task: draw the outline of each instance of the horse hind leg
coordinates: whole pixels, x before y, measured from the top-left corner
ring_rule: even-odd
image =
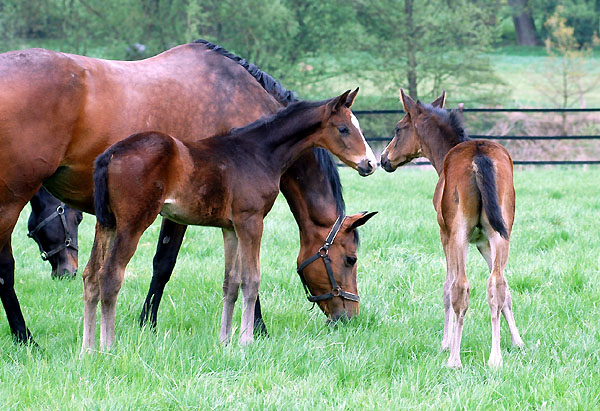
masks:
[[[447,256],[448,271],[452,273],[453,280],[449,289],[450,303],[454,312],[455,320],[455,324],[453,328],[450,343],[450,354],[448,362],[448,367],[453,368],[461,368],[460,349],[464,319],[468,309],[470,288],[468,280],[466,276],[466,259],[468,247],[468,243],[465,234],[461,232],[451,235],[445,248]]]
[[[105,229],[97,223],[93,247],[91,253],[90,258],[82,275],[84,290],[83,294],[84,304],[84,316],[82,350],[82,354],[91,352],[94,348],[95,342],[97,307],[100,296],[98,273],[104,260],[109,245],[110,239],[114,234],[113,230]]]
[[[451,336],[453,332],[455,314],[452,309],[450,291],[450,289],[454,280],[454,273],[450,268],[448,260],[446,261],[447,269],[446,278],[443,287],[444,320],[443,338],[441,347],[443,351],[450,350]],[[446,249],[448,239],[446,234],[442,231],[440,231],[443,246],[446,259],[448,258],[448,253]]]
[[[100,345],[101,350],[109,350],[114,342],[115,336],[115,328],[116,304],[118,295],[123,283],[126,266],[134,254],[142,234],[151,224],[152,220],[141,221],[134,218],[126,220],[128,224],[117,228],[114,238],[111,242],[110,250],[98,274],[100,289],[101,312]]]
[[[488,364],[492,367],[501,366],[502,360],[500,346],[500,325],[499,317],[501,312],[508,324],[511,336],[512,344],[521,348],[524,344],[517,329],[512,309],[512,299],[508,285],[504,273],[504,269],[508,260],[509,242],[501,237],[496,233],[492,231],[490,236],[491,240],[486,239],[476,245],[486,261],[490,271],[490,275],[487,286],[488,292],[488,303],[490,307],[492,331],[492,347]]]

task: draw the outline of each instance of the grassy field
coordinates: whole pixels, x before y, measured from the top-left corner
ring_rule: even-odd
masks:
[[[111,352],[79,358],[83,307],[80,275],[75,281],[51,281],[49,265],[39,259],[36,246],[25,235],[27,212],[21,216],[13,242],[17,264],[17,288],[28,324],[41,348],[15,345],[3,314],[0,323],[0,396],[2,409],[300,409],[565,409],[595,409],[600,402],[600,332],[598,321],[600,298],[600,201],[599,168],[525,168],[516,171],[517,211],[507,275],[512,290],[516,320],[526,345],[522,350],[512,349],[505,322],[502,331],[503,368],[491,371],[486,365],[491,340],[486,291],[487,266],[473,247],[467,267],[472,291],[462,344],[462,370],[446,369],[447,353],[440,351],[443,316],[441,292],[445,269],[431,197],[436,180],[434,171],[414,168],[387,174],[380,170],[365,180],[349,169],[341,170],[348,213],[367,209],[381,211],[361,231],[359,258],[359,291],[362,299],[360,315],[348,323],[330,328],[317,308],[311,312],[296,274],[297,229],[284,201],[280,198],[267,220],[262,249],[261,299],[270,336],[242,349],[236,342],[225,348],[217,343],[221,311],[222,239],[218,229],[194,228],[189,231],[172,281],[168,284],[161,309],[157,333],[138,329],[137,319],[151,275],[151,261],[158,231],[157,223],[146,233],[128,270],[117,308],[117,345]],[[94,218],[86,215],[80,230],[81,267],[85,266],[91,246]],[[239,306],[234,323],[239,327]]]

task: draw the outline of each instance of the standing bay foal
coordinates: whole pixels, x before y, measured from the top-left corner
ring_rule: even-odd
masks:
[[[492,346],[488,364],[493,367],[502,365],[500,345],[500,312],[508,323],[513,344],[520,347],[524,344],[516,327],[512,307],[512,299],[504,274],[509,252],[509,240],[514,218],[515,204],[512,161],[506,149],[495,142],[468,139],[460,120],[460,114],[454,110],[449,113],[442,109],[445,99],[445,92],[431,105],[416,103],[401,90],[401,96],[406,116],[396,125],[395,136],[381,155],[381,165],[388,173],[417,157],[424,156],[428,158],[439,176],[433,200],[440,229],[441,239],[447,262],[447,274],[443,289],[445,316],[442,349],[450,349],[449,367],[461,367],[460,346],[464,317],[468,308],[469,286],[465,270],[466,257],[469,243],[474,243],[488,264],[491,273],[487,286],[488,302],[491,310]]]
[[[224,280],[224,301],[220,337],[223,343],[230,342],[233,310],[241,284],[244,301],[240,340],[243,345],[253,340],[254,307],[260,282],[259,255],[264,217],[270,210],[278,194],[281,176],[301,154],[317,146],[328,149],[365,177],[376,169],[376,160],[349,108],[359,90],[322,102],[295,102],[272,116],[226,134],[195,142],[183,142],[163,133],[149,132],[135,134],[113,145],[97,158],[94,172],[96,213],[98,221],[92,254],[84,273],[84,321],[83,352],[94,347],[97,302],[101,300],[101,349],[108,349],[113,342],[117,296],[123,281],[125,268],[134,253],[141,235],[160,213],[165,217],[181,224],[222,227],[224,232],[226,255],[233,260]],[[362,213],[344,218],[340,232],[350,233],[373,215]],[[356,295],[356,284],[353,280],[339,283],[339,289]],[[347,247],[347,243],[342,241],[331,245],[329,252],[341,253],[333,248]],[[348,301],[349,307],[358,306],[358,301]]]

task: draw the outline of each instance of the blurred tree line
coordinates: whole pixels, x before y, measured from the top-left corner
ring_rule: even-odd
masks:
[[[108,58],[131,59],[148,57],[176,45],[200,38],[211,40],[254,63],[283,82],[287,87],[315,91],[324,79],[346,75],[366,79],[389,95],[402,86],[415,98],[430,99],[444,89],[451,91],[461,89],[473,99],[491,101],[500,95],[501,82],[494,73],[486,53],[495,45],[513,41],[525,44],[540,44],[549,34],[546,22],[555,12],[560,2],[562,16],[572,28],[578,45],[591,44],[599,29],[600,0],[504,0],[493,2],[485,0],[169,0],[0,0],[0,38],[3,50],[17,48],[25,39],[28,45],[39,45],[59,50]],[[506,30],[507,20],[514,25],[512,31]]]

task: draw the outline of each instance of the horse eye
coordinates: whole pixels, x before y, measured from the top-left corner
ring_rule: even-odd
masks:
[[[349,129],[345,126],[340,126],[339,125],[338,130],[340,133],[341,134],[347,134],[349,133]]]
[[[352,266],[357,262],[357,258],[356,257],[352,257],[348,256],[345,259],[347,265]]]

